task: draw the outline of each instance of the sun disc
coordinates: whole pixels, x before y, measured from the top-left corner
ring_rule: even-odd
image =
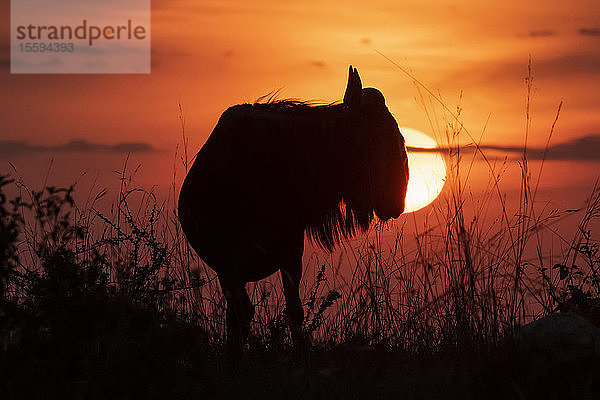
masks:
[[[445,183],[446,171],[446,167],[443,157],[438,153],[432,153],[408,151],[409,175],[409,182],[407,192],[405,207],[405,213],[413,212],[421,209],[433,202],[441,192]],[[405,140],[406,146],[424,148],[433,148],[437,147],[436,141],[424,133],[414,129],[406,127],[400,128]]]

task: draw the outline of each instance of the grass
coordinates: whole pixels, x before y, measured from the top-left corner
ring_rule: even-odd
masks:
[[[574,239],[567,240],[551,229],[557,211],[537,210],[535,200],[540,178],[531,175],[525,150],[520,160],[522,184],[517,208],[510,210],[498,183],[500,166],[479,152],[490,172],[490,185],[481,198],[473,199],[466,186],[474,163],[456,142],[465,129],[460,120],[460,110],[449,112],[449,121],[443,132],[451,150],[447,156],[449,171],[445,192],[423,230],[409,236],[406,227],[377,223],[366,236],[346,244],[331,257],[318,252],[305,254],[304,294],[305,328],[313,337],[313,349],[305,355],[291,349],[279,276],[247,286],[257,310],[248,349],[238,363],[229,363],[223,355],[225,302],[213,272],[195,256],[184,238],[174,211],[179,179],[189,166],[183,111],[180,117],[184,145],[174,173],[170,198],[161,203],[152,192],[133,186],[126,160],[121,176],[119,192],[109,207],[99,207],[108,194],[105,190],[87,199],[81,207],[73,200],[73,188],[45,187],[37,191],[7,177],[0,178],[0,194],[1,384],[2,398],[235,398],[392,398],[420,399],[443,398],[535,398],[560,394],[553,373],[540,376],[530,369],[511,337],[518,327],[565,304],[592,302],[600,293],[600,253],[589,227],[600,214],[600,186],[594,186]],[[549,258],[545,252],[549,235],[562,242],[566,250]],[[419,97],[431,119],[435,120],[430,93]],[[16,196],[6,196],[8,187]],[[527,105],[531,88],[530,74]]]

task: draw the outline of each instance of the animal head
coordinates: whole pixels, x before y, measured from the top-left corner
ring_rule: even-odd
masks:
[[[359,225],[363,228],[369,223],[373,212],[383,221],[398,217],[404,210],[409,175],[407,154],[403,137],[394,118],[386,106],[383,94],[376,88],[362,88],[361,80],[357,70],[350,65],[348,81],[343,102],[349,114],[350,125],[349,134],[355,136],[353,142],[361,148],[354,161],[355,165],[349,167],[354,181],[349,183],[345,200],[350,206]]]

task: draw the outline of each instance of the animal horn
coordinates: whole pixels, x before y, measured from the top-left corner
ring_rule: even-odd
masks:
[[[344,97],[343,102],[351,108],[359,107],[362,93],[362,85],[360,77],[356,68],[353,68],[351,64],[349,67],[348,81]]]
[[[346,88],[343,100],[344,104],[348,104],[351,96],[351,91],[353,80],[353,68],[351,64],[349,67],[348,79]]]
[[[356,68],[353,69],[354,75],[354,82],[355,86],[354,90],[359,93],[361,92],[362,88],[362,84],[361,79],[358,72]]]

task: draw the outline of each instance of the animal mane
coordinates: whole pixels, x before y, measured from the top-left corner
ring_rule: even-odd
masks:
[[[373,210],[360,208],[350,198],[345,198],[323,212],[315,223],[309,224],[306,228],[307,236],[321,248],[330,251],[337,245],[359,232],[366,232],[373,218]],[[255,109],[263,111],[299,113],[334,112],[343,110],[345,105],[339,102],[325,103],[314,101],[308,101],[295,98],[279,98],[277,90],[257,99],[251,106]],[[342,193],[342,198],[346,194]]]
[[[364,211],[354,210],[347,202],[341,201],[325,212],[318,223],[310,224],[306,229],[307,234],[310,239],[324,249],[330,251],[344,240],[348,239],[353,236],[358,232],[363,233],[367,230],[373,218],[373,210]]]
[[[327,103],[325,103],[313,100],[303,100],[295,98],[279,98],[279,91],[274,91],[258,98],[252,105],[254,108],[266,111],[329,111],[333,109],[338,109],[344,106],[338,101]]]

